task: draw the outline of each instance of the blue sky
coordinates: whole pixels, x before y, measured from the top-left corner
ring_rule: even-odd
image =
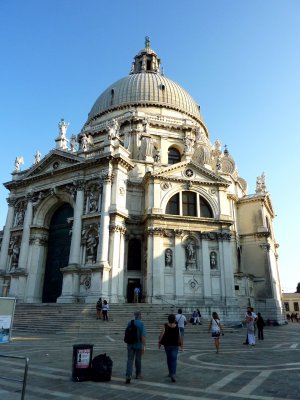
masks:
[[[0,105],[1,161],[0,182],[10,181],[16,156],[23,155],[25,162],[23,169],[30,167],[37,149],[44,155],[54,148],[58,130],[57,124],[62,117],[70,124],[68,135],[79,133],[95,100],[107,86],[129,73],[133,57],[144,45],[144,36],[150,36],[151,46],[161,58],[166,76],[182,85],[200,105],[212,142],[218,138],[227,146],[238,167],[239,175],[248,181],[249,194],[255,191],[256,177],[265,171],[267,187],[277,216],[274,223],[276,240],[279,244],[279,271],[284,292],[293,292],[300,281],[300,271],[297,256],[299,215],[296,208],[300,197],[300,191],[297,177],[300,137],[299,131],[300,81],[300,1],[296,0],[234,0],[159,0],[148,1],[122,0],[0,0],[0,44],[1,48]],[[7,189],[0,187],[0,227],[4,227],[7,211]]]

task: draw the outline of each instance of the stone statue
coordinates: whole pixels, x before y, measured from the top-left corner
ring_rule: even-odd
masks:
[[[217,269],[217,255],[215,251],[212,251],[210,254],[210,268],[213,269]]]
[[[159,162],[160,160],[160,150],[156,147],[154,147],[153,153],[154,162]]]
[[[18,212],[17,210],[15,222],[15,226],[19,226],[23,225],[24,217],[24,210],[19,210]]]
[[[169,248],[168,247],[165,251],[165,267],[172,267],[172,263],[173,253],[171,249]]]
[[[86,241],[86,248],[88,261],[94,262],[96,261],[97,245],[97,241],[95,236],[91,233],[90,233]]]
[[[189,241],[186,246],[186,257],[188,262],[193,261],[195,261],[195,250],[194,245],[192,241]]]
[[[262,194],[266,193],[266,188],[265,175],[263,171],[262,175],[257,177],[256,180],[256,193],[262,193]]]
[[[19,255],[20,251],[19,243],[14,239],[10,240],[9,251],[11,255],[11,267],[17,268],[19,259]]]
[[[94,142],[93,143],[93,138],[91,134],[87,135],[88,134],[84,134],[81,139],[81,148],[84,152],[88,150],[89,150],[90,147],[93,146]]]
[[[95,198],[93,193],[90,193],[89,198],[89,211],[90,213],[95,212],[98,210],[97,202]]]
[[[119,138],[119,124],[117,120],[115,119],[113,119],[108,125],[108,132],[109,140],[113,140],[117,138]]]
[[[59,134],[60,138],[66,139],[64,138],[66,138],[66,134],[69,124],[70,123],[66,123],[63,118],[62,118],[59,123],[58,125],[59,129]]]
[[[18,171],[16,172],[20,171],[20,168],[22,164],[23,166],[24,162],[23,156],[18,156],[20,157],[16,157],[15,162],[15,171]]]
[[[41,158],[41,154],[39,150],[37,150],[35,155],[34,158],[34,164],[36,164],[40,162]]]
[[[70,151],[72,152],[76,152],[77,150],[77,144],[76,135],[72,135],[70,141]]]
[[[143,130],[146,134],[148,132],[149,126],[149,122],[147,118],[144,118],[143,123],[142,121],[143,126]]]
[[[193,143],[192,139],[188,137],[185,137],[184,142],[184,152],[187,153],[191,152],[192,151],[192,147]]]

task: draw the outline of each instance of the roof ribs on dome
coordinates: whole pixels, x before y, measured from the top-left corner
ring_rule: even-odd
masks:
[[[177,83],[160,74],[160,60],[156,54],[151,48],[147,46],[135,56],[131,73],[108,87],[98,98],[94,104],[88,116],[87,124],[107,113],[117,109],[131,108],[138,106],[144,107],[149,106],[163,107],[177,111],[185,114],[199,122],[203,122],[199,107],[192,97]]]

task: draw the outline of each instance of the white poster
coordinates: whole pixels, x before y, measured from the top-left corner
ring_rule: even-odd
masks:
[[[14,298],[0,297],[0,344],[3,343],[7,343],[10,341],[12,329],[12,325],[15,308],[16,299]]]

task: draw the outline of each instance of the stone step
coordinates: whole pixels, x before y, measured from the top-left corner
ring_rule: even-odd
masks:
[[[95,305],[91,304],[51,304],[17,304],[15,310],[13,330],[46,333],[54,332],[58,334],[69,333],[92,333],[98,331],[104,334],[119,334],[123,332],[128,321],[133,318],[134,311],[138,309],[142,311],[142,317],[148,332],[158,332],[163,324],[167,321],[167,317],[170,313],[174,313],[174,309],[168,305],[132,304],[114,304],[110,305],[109,316],[109,322],[105,322],[101,320],[96,320],[96,312]],[[207,321],[203,321],[202,325],[195,326],[191,324],[188,325],[191,332],[198,333],[203,331],[207,332]]]
[[[167,317],[170,313],[174,313],[174,308],[164,305],[136,304],[114,304],[110,306],[109,315],[109,322],[101,320],[96,320],[96,312],[95,305],[91,304],[55,304],[17,304],[14,317],[13,330],[24,332],[65,334],[83,335],[97,333],[107,335],[123,335],[126,326],[128,321],[133,318],[134,311],[138,309],[142,311],[142,317],[146,327],[148,334],[158,334],[163,324],[167,322]],[[207,334],[208,320],[202,319],[202,325],[195,325],[188,323],[187,328],[187,332],[194,334]],[[225,331],[235,331],[237,328],[225,327]],[[183,310],[184,313],[189,320],[190,315]]]

